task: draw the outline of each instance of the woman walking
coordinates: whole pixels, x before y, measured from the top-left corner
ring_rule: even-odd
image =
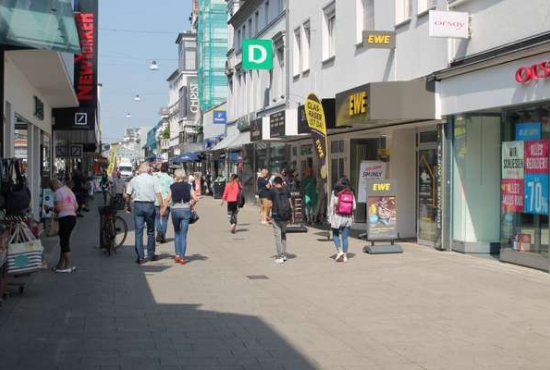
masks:
[[[335,185],[330,198],[329,216],[329,220],[333,233],[334,242],[337,250],[337,254],[335,260],[338,263],[341,259],[344,262],[348,262],[348,240],[351,227],[353,224],[353,214],[356,208],[356,202],[349,179],[343,177]]]
[[[76,212],[79,206],[78,205],[75,195],[69,187],[64,185],[59,180],[55,179],[51,182],[53,190],[55,191],[55,205],[54,209],[57,213],[59,226],[59,230],[60,246],[61,250],[60,257],[58,264],[55,266],[54,271],[60,273],[69,273],[75,271],[75,267],[71,265],[71,260],[70,237],[73,230],[76,224]]]
[[[172,200],[171,212],[175,235],[175,255],[174,262],[183,265],[189,261],[186,259],[187,239],[188,229],[192,211],[198,202],[198,199],[193,190],[191,185],[187,180],[184,170],[180,169],[175,171],[175,181],[170,187],[165,203],[164,210],[169,206]]]
[[[237,217],[238,213],[239,205],[240,194],[242,190],[238,175],[232,174],[230,181],[225,186],[221,204],[222,207],[226,201],[227,203],[227,210],[230,222],[231,227],[230,232],[234,234],[236,233],[237,221]]]

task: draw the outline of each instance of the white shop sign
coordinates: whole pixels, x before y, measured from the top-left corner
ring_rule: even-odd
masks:
[[[469,38],[469,13],[460,12],[432,11],[429,12],[429,37],[454,38]]]
[[[386,179],[386,163],[381,161],[361,161],[360,165],[357,201],[359,203],[367,203],[367,182],[370,180],[381,180]]]

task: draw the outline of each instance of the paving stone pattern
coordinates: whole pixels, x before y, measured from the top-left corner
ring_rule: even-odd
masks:
[[[444,252],[407,244],[404,254],[370,256],[362,253],[363,242],[355,239],[350,243],[353,256],[348,264],[333,262],[334,248],[323,233],[312,229],[308,234],[289,234],[290,261],[280,266],[272,262],[275,249],[271,227],[259,225],[257,210],[248,203],[239,216],[242,224],[237,235],[230,235],[225,208],[220,208],[219,201],[207,198],[199,205],[201,220],[191,227],[188,251],[192,262],[184,266],[173,264],[173,242],[158,246],[163,260],[141,266],[135,264],[132,231],[126,246],[116,255],[108,258],[97,248],[98,214],[94,211],[79,219],[72,241],[77,272],[69,275],[43,271],[30,280],[23,295],[13,294],[0,311],[0,369],[88,370],[127,369],[223,369],[256,370],[270,369],[399,370],[443,369],[550,370],[550,277],[545,273],[484,259]],[[55,262],[58,250],[54,240],[46,240],[49,262]],[[268,279],[249,279],[264,274]],[[170,226],[169,239],[173,241],[173,230]]]

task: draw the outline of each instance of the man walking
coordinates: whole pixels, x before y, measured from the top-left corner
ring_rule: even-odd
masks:
[[[277,257],[274,263],[281,264],[287,261],[287,239],[286,232],[288,222],[294,223],[293,209],[290,192],[287,188],[283,186],[283,180],[280,176],[273,179],[273,188],[269,193],[268,197],[269,201],[269,209],[271,209],[272,221],[277,252]]]
[[[157,200],[155,200],[155,220],[157,231],[156,241],[160,243],[166,243],[166,238],[165,238],[167,230],[168,222],[170,214],[170,208],[171,207],[167,206],[163,215],[161,215],[161,207]],[[167,198],[170,188],[174,181],[172,177],[168,173],[168,163],[163,163],[161,166],[161,170],[158,176],[158,180],[160,188],[161,195],[163,200]]]
[[[155,199],[160,205],[162,213],[164,211],[164,207],[158,180],[152,176],[148,174],[149,166],[147,163],[142,163],[138,170],[138,175],[131,180],[127,187],[126,192],[128,196],[128,211],[131,211],[130,203],[133,198],[134,206],[133,215],[135,227],[135,246],[138,264],[143,264],[145,260],[143,244],[143,230],[146,223],[147,228],[147,240],[148,258],[152,261],[156,261],[160,259],[155,253],[155,237],[154,233],[155,229]]]
[[[113,174],[112,179],[115,196],[115,202],[117,209],[123,209],[123,198],[125,182],[124,181],[121,177],[121,172],[116,170],[116,174]]]
[[[260,201],[260,205],[261,223],[268,226],[268,200],[269,190],[271,187],[268,180],[268,169],[262,169],[259,176],[257,180],[258,196]]]

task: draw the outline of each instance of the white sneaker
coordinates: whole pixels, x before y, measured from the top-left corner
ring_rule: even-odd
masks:
[[[288,259],[286,255],[284,255],[281,257],[284,261],[285,263]]]
[[[275,263],[279,264],[283,264],[285,261],[286,260],[282,257],[278,257],[280,258],[275,259]]]
[[[348,262],[348,259],[347,254],[344,254],[343,258],[343,262],[346,263]]]
[[[344,258],[344,253],[342,252],[338,252],[338,253],[335,258],[335,262],[339,262],[339,261],[343,256]]]

